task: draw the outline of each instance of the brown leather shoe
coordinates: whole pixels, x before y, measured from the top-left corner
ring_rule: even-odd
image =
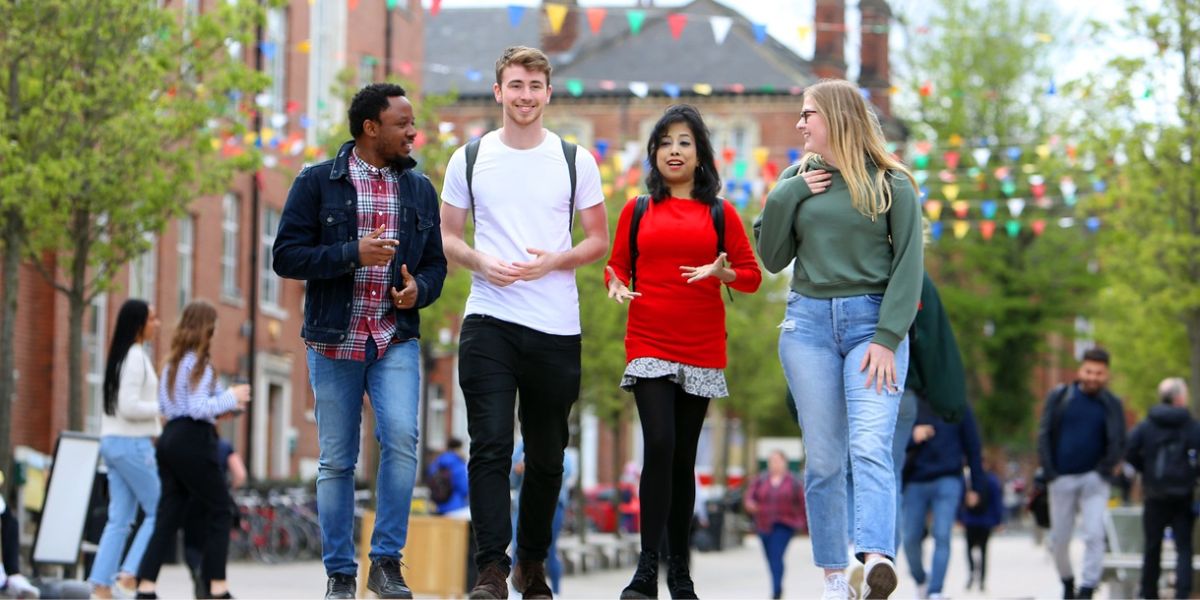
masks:
[[[513,573],[513,583],[516,590],[521,593],[523,599],[553,599],[552,591],[546,583],[546,579],[544,561],[519,560]]]
[[[474,587],[467,596],[469,600],[506,600],[508,596],[507,574],[499,563],[491,563],[483,568],[480,572]]]

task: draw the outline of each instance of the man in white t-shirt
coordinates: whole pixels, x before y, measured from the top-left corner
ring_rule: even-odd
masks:
[[[510,563],[505,550],[511,539],[509,481],[516,400],[520,394],[519,418],[526,445],[526,469],[518,518],[517,561],[512,584],[526,598],[552,598],[543,570],[563,471],[563,453],[568,440],[568,415],[580,389],[580,325],[574,268],[601,259],[608,249],[608,229],[598,168],[589,151],[575,152],[573,171],[567,164],[568,146],[542,126],[542,113],[551,96],[551,66],[543,51],[526,47],[510,47],[496,63],[495,99],[503,108],[503,127],[456,151],[448,164],[442,195],[442,236],[447,259],[474,271],[460,337],[459,378],[466,402],[470,438],[469,491],[471,512],[478,549],[475,559],[480,573],[470,598],[507,598]],[[474,248],[464,242],[464,224],[473,209],[475,223]],[[571,231],[575,209],[586,237],[572,248]],[[468,176],[468,151],[478,150]]]

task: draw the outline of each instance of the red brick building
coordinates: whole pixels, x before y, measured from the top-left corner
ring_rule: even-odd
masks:
[[[185,218],[173,222],[155,238],[153,248],[116,276],[116,290],[97,299],[85,322],[85,429],[98,432],[104,362],[111,327],[121,303],[129,296],[145,298],[155,306],[165,326],[152,343],[154,360],[161,361],[183,304],[193,298],[206,298],[217,306],[219,317],[213,348],[213,365],[223,379],[253,383],[253,405],[247,415],[221,425],[223,435],[231,437],[255,478],[314,477],[317,453],[312,396],[299,332],[304,284],[276,277],[270,267],[270,248],[288,189],[307,156],[302,144],[316,144],[319,126],[345,120],[344,98],[334,97],[337,75],[348,69],[356,83],[383,80],[388,67],[396,76],[419,82],[425,14],[418,1],[366,0],[293,0],[284,7],[271,9],[258,46],[231,49],[251,65],[260,51],[264,71],[273,77],[272,86],[255,99],[261,114],[261,138],[268,155],[263,170],[234,178],[225,194],[194,199]],[[28,265],[20,271],[16,337],[16,392],[12,417],[13,444],[50,452],[59,432],[67,427],[66,326],[67,303]],[[168,9],[203,11],[221,0],[185,0],[166,3]]]

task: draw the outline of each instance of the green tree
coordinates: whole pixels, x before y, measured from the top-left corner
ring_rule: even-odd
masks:
[[[1074,173],[1064,143],[1050,144],[1059,115],[1058,96],[1047,92],[1053,81],[1054,38],[1061,18],[1047,5],[1029,0],[937,0],[926,34],[912,36],[906,58],[913,108],[915,138],[935,141],[932,148],[917,147],[913,161],[918,179],[928,187],[931,201],[945,204],[943,220],[950,221],[954,202],[966,202],[967,219],[976,219],[974,230],[960,238],[947,227],[940,241],[929,247],[927,265],[937,281],[958,337],[968,373],[968,386],[986,440],[1027,445],[1037,398],[1030,388],[1035,368],[1046,352],[1063,352],[1045,342],[1052,333],[1071,334],[1075,316],[1086,313],[1097,279],[1087,268],[1091,244],[1082,227],[1059,228],[1056,222],[1075,213],[1070,203],[1057,198],[1036,206],[1037,186],[1057,188],[1061,177]],[[1007,199],[1024,199],[1030,207],[1004,216]],[[997,230],[988,241],[977,228],[989,220]],[[981,212],[988,200],[998,207],[999,220]],[[980,165],[974,155],[976,148],[989,152]]]
[[[1098,173],[1113,184],[1093,210],[1104,218],[1102,266],[1107,277],[1096,328],[1097,337],[1115,350],[1117,385],[1137,407],[1153,403],[1155,385],[1165,376],[1185,376],[1190,379],[1193,407],[1200,409],[1200,163],[1200,63],[1196,52],[1200,44],[1200,7],[1194,2],[1170,0],[1151,10],[1130,2],[1127,22],[1109,34],[1123,47],[1155,46],[1159,53],[1148,56],[1122,56],[1110,61],[1105,73],[1080,82],[1080,93],[1086,94],[1078,124],[1090,132],[1089,151],[1112,160],[1098,161]]]
[[[240,133],[242,118],[235,97],[250,97],[267,82],[228,50],[233,43],[252,47],[254,27],[263,14],[257,1],[218,2],[201,15],[160,9],[155,3],[136,0],[90,2],[83,0],[11,0],[0,4],[0,17],[9,35],[23,46],[18,59],[0,64],[10,106],[16,106],[0,122],[7,142],[0,186],[6,208],[19,202],[24,212],[25,237],[21,252],[69,302],[68,329],[69,428],[79,430],[83,427],[82,340],[84,314],[92,299],[114,287],[113,276],[124,263],[147,249],[146,234],[160,231],[171,218],[181,215],[193,198],[222,190],[235,172],[258,159],[252,152],[235,161],[219,157],[219,136]]]

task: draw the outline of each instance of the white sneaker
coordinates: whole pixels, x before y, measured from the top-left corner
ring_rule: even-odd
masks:
[[[15,598],[30,599],[35,599],[40,598],[40,590],[29,581],[24,575],[16,574],[8,577],[4,591],[9,595]]]
[[[850,586],[842,573],[834,573],[827,576],[824,581],[824,588],[822,600],[855,600],[856,596],[854,591]]]
[[[945,600],[947,597],[940,592],[934,592],[936,593],[929,594],[928,597],[929,600]]]
[[[926,600],[929,598],[928,587],[929,587],[927,581],[926,583],[917,584],[917,598],[920,600]]]
[[[852,590],[860,589],[863,580],[864,570],[863,564],[855,558],[852,558],[850,566],[846,569],[846,576],[848,583]]]
[[[893,562],[886,558],[872,558],[866,562],[864,581],[862,587],[862,597],[866,600],[882,600],[887,599],[897,586],[897,574]]]

